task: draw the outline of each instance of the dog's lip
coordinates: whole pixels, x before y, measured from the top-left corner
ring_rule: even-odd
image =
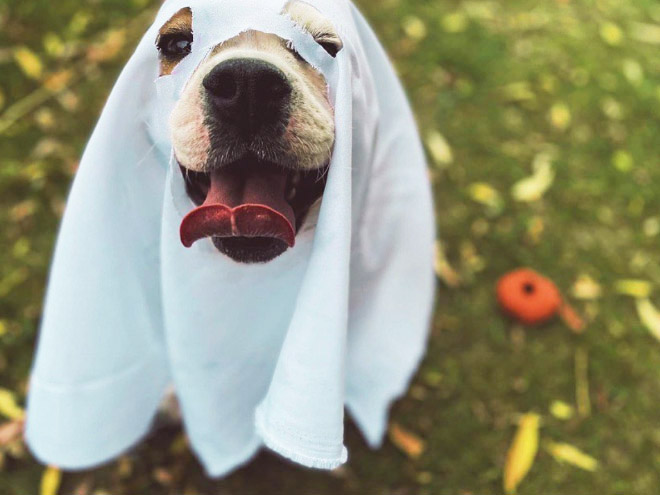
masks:
[[[309,207],[322,194],[327,166],[322,169],[304,172],[247,156],[231,164],[219,167],[210,172],[193,172],[181,166],[189,196],[198,206],[185,216],[180,227],[181,242],[188,247],[198,240],[206,237],[223,238],[269,238],[284,242],[289,248],[294,246],[296,233]]]

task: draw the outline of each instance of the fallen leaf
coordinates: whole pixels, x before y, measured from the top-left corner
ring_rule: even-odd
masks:
[[[41,479],[40,488],[40,495],[57,495],[60,486],[61,480],[61,471],[56,467],[52,466],[48,466],[44,472]]]
[[[571,290],[573,297],[583,300],[592,300],[600,298],[602,294],[602,287],[592,278],[589,275],[581,274],[574,283]]]
[[[0,447],[6,446],[15,441],[20,439],[23,433],[24,423],[23,419],[17,419],[2,424],[0,427]]]
[[[13,53],[15,61],[26,76],[31,79],[39,79],[43,73],[43,64],[39,56],[26,46],[20,46],[15,48]]]
[[[564,301],[561,305],[559,309],[559,315],[563,322],[575,333],[579,334],[583,332],[586,328],[586,324],[584,320],[571,305]]]
[[[476,182],[469,185],[468,192],[471,198],[475,201],[486,206],[495,214],[501,212],[503,205],[502,199],[497,190],[493,188],[490,184],[483,182]]]
[[[459,275],[450,264],[446,257],[444,250],[440,241],[436,241],[434,245],[434,268],[438,277],[446,283],[448,287],[454,288],[460,285],[461,280]]]
[[[575,412],[575,408],[571,405],[565,402],[558,400],[554,400],[550,405],[549,410],[552,416],[558,419],[563,420],[569,420],[574,416]]]
[[[653,337],[660,341],[660,312],[649,299],[646,298],[636,299],[636,306],[639,318],[643,324],[649,331]]]
[[[558,443],[550,441],[544,445],[549,454],[556,460],[561,463],[567,463],[587,471],[596,471],[598,467],[598,461],[591,456],[585,453],[576,447],[567,443]]]
[[[631,170],[634,166],[634,162],[633,158],[631,154],[625,150],[617,150],[612,156],[612,163],[614,167],[618,170],[622,172],[627,172]]]
[[[425,23],[419,17],[415,16],[408,16],[403,19],[402,25],[405,33],[410,39],[418,41],[426,37],[427,33],[427,29]]]
[[[533,175],[520,180],[512,186],[511,193],[514,199],[521,202],[530,202],[539,200],[550,187],[554,181],[555,173],[552,164],[552,155],[548,153],[539,153],[535,158],[533,164]]]
[[[641,299],[647,298],[651,294],[652,287],[651,283],[645,280],[635,279],[623,279],[615,282],[614,288],[617,293]]]
[[[419,458],[425,450],[425,444],[423,440],[413,433],[405,429],[396,423],[391,423],[388,431],[389,437],[393,444],[409,457],[413,459]]]
[[[11,391],[7,389],[0,389],[0,414],[10,419],[15,420],[20,420],[24,418],[24,411],[18,404],[16,400],[15,394]]]
[[[616,24],[612,22],[608,21],[601,24],[600,29],[600,35],[603,40],[608,44],[612,46],[620,45],[623,40],[623,32],[620,27]]]
[[[633,38],[639,41],[655,45],[660,45],[660,25],[647,23],[633,22],[631,25],[631,34]]]
[[[634,85],[638,85],[642,83],[644,79],[644,72],[642,67],[640,63],[633,59],[624,59],[622,66],[622,70],[624,75],[629,82]]]
[[[452,33],[458,33],[463,31],[467,28],[468,22],[468,17],[462,12],[458,11],[456,12],[450,13],[443,16],[441,20],[441,24],[445,32]]]
[[[441,167],[448,165],[453,162],[453,153],[450,145],[441,133],[436,130],[430,130],[426,135],[425,143],[434,162]]]
[[[557,129],[562,131],[567,129],[571,122],[572,118],[570,110],[568,106],[564,103],[555,103],[550,109],[549,115],[550,123]]]
[[[510,83],[502,87],[500,91],[505,101],[516,102],[520,102],[534,100],[536,97],[529,82],[525,81],[516,82]]]
[[[533,413],[527,413],[522,416],[519,422],[518,428],[511,445],[508,451],[504,468],[503,485],[506,494],[515,494],[518,486],[527,474],[531,468],[538,450],[540,415]]]

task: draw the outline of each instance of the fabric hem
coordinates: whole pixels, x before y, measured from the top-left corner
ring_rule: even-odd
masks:
[[[265,446],[277,453],[290,460],[306,467],[325,470],[332,470],[346,463],[348,458],[348,453],[346,447],[342,445],[340,457],[334,459],[311,456],[303,454],[289,447],[285,446],[285,442],[280,439],[267,430],[261,411],[257,410],[255,420],[255,424],[257,432],[262,439]]]

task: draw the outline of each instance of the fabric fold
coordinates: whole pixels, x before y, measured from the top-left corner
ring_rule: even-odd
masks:
[[[284,13],[285,0],[167,0],[119,78],[86,149],[70,195],[56,247],[28,401],[27,439],[30,447],[41,461],[69,468],[83,468],[109,460],[143,436],[166,384],[174,384],[190,445],[211,476],[222,476],[248,461],[262,445],[304,466],[331,470],[347,461],[343,442],[345,405],[372,447],[381,444],[389,405],[405,391],[426,347],[434,291],[432,257],[434,234],[433,210],[423,151],[408,103],[390,62],[363,18],[348,0],[308,0],[336,27],[344,48],[333,58],[309,34]],[[317,223],[302,226],[293,247],[266,264],[239,264],[219,252],[209,239],[199,239],[189,249],[180,244],[179,227],[186,213],[194,209],[169,141],[168,117],[195,69],[217,45],[248,29],[278,35],[325,78],[337,133]],[[158,62],[154,43],[160,26],[184,6],[192,10],[194,40],[191,53],[167,76],[156,78]]]

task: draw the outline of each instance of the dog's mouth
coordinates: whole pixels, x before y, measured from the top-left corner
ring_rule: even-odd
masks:
[[[185,216],[180,226],[180,237],[184,246],[189,247],[198,240],[210,237],[216,248],[236,261],[249,263],[270,261],[294,245],[296,234],[302,225],[311,206],[322,195],[325,185],[328,165],[318,169],[306,171],[289,168],[251,156],[247,156],[209,172],[197,172],[181,167],[188,195],[197,206]]]

